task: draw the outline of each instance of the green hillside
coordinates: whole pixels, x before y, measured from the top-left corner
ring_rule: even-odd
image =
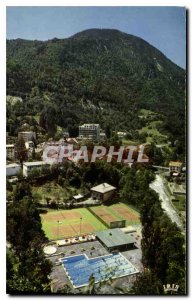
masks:
[[[139,110],[146,109],[158,113],[158,117],[161,122],[158,129],[162,135],[168,136],[169,140],[184,140],[185,121],[185,71],[170,61],[158,50],[142,39],[116,30],[98,29],[91,29],[79,33],[67,39],[54,39],[46,41],[31,41],[19,39],[7,41],[7,95],[20,97],[24,100],[16,105],[13,111],[8,104],[7,115],[7,121],[8,131],[13,135],[17,133],[18,127],[22,123],[17,121],[17,117],[29,115],[29,110],[33,116],[40,114],[39,123],[50,135],[54,135],[58,126],[69,130],[70,134],[75,136],[78,132],[78,125],[83,122],[93,122],[100,123],[103,129],[119,130],[126,130],[129,134],[130,139],[139,139],[139,130],[146,126],[146,119],[139,117]]]

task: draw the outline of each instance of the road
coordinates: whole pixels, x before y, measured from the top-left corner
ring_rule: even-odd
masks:
[[[172,203],[169,196],[168,191],[167,191],[163,181],[163,179],[160,175],[156,174],[156,177],[154,181],[150,184],[150,188],[157,192],[159,195],[161,201],[161,205],[164,210],[170,218],[171,220],[177,224],[179,228],[183,230],[183,225],[181,220]]]

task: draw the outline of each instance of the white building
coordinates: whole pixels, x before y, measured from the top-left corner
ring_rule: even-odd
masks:
[[[103,183],[99,185],[92,188],[91,187],[92,194],[92,198],[98,200],[106,201],[110,199],[111,199],[115,192],[116,188],[113,186],[107,183]]]
[[[28,158],[32,156],[32,152],[33,152],[34,145],[33,141],[27,141],[29,142],[25,142],[25,146],[28,153]]]
[[[11,164],[6,165],[6,175],[7,177],[11,176],[15,176],[20,172],[21,168],[21,166],[19,164],[15,163]]]
[[[105,141],[106,139],[106,134],[103,132],[101,132],[100,135],[100,139],[101,141]]]
[[[36,139],[36,133],[31,131],[22,131],[24,132],[19,132],[18,135],[18,139],[22,137],[23,138],[25,142],[32,141],[34,139]]]
[[[6,157],[9,159],[14,159],[15,157],[15,148],[14,144],[6,144]]]
[[[31,171],[32,170],[34,169],[41,170],[43,165],[45,165],[47,164],[43,161],[37,161],[35,162],[24,162],[23,165],[23,176],[27,177]]]
[[[170,174],[171,172],[174,176],[175,175],[179,174],[182,170],[182,164],[183,166],[182,162],[178,161],[170,161],[169,164],[169,168]]]
[[[99,140],[100,138],[100,125],[98,124],[84,124],[80,126],[79,127],[79,137],[84,139],[85,137],[85,139],[94,140]]]
[[[118,137],[120,138],[124,138],[127,134],[126,132],[117,132]]]
[[[33,141],[27,141],[29,142],[25,142],[25,146],[27,150],[33,150],[34,145]]]

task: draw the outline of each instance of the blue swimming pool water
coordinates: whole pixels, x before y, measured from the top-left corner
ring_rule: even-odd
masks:
[[[111,254],[107,256],[97,257],[98,258],[88,259],[84,254],[76,256],[71,257],[67,257],[61,260],[66,271],[68,276],[74,287],[78,287],[88,285],[90,276],[93,275],[96,282],[97,282],[111,278],[115,278],[133,274],[134,273],[138,273],[138,271],[123,255],[119,253],[114,253],[116,254]]]

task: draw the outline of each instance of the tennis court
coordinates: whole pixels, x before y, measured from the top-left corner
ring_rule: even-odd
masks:
[[[88,234],[93,233],[100,230],[103,230],[107,227],[103,224],[93,215],[85,208],[77,208],[79,209],[64,210],[60,210],[54,211],[56,210],[49,211],[45,214],[41,214],[42,227],[45,233],[49,240],[53,240],[71,237],[75,237],[84,234]]]
[[[138,212],[129,206],[123,203],[116,203],[118,204],[111,205],[109,209],[118,217],[126,220],[126,225],[129,225],[136,224],[140,223],[139,214]]]
[[[105,205],[95,207],[91,207],[90,210],[91,211],[95,214],[95,216],[102,220],[108,225],[110,225],[111,222],[115,222],[123,220],[126,220],[126,225],[130,225],[139,223],[139,213],[129,206],[123,203],[120,203],[119,201],[119,203],[108,206],[103,206]]]
[[[102,220],[108,225],[110,225],[111,222],[119,221],[123,219],[121,217],[117,217],[114,213],[109,210],[109,207],[105,206],[96,206],[98,207],[94,207],[90,208],[90,211],[94,213],[96,216],[97,217]]]
[[[107,206],[104,205],[87,208],[82,208],[63,210],[50,210],[45,214],[41,214],[42,227],[48,239],[53,240],[77,236],[83,234],[88,234],[107,229],[111,222],[121,222],[121,220],[126,220],[126,225],[139,224],[139,213],[134,210],[127,205],[119,202],[119,203],[113,205]]]

